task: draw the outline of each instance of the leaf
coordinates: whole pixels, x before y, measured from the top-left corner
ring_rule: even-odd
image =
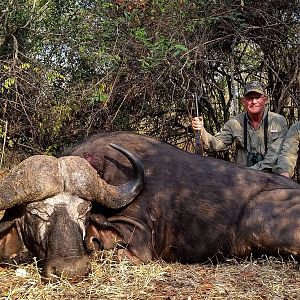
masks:
[[[183,52],[187,51],[189,49],[187,48],[186,47],[186,46],[182,44],[176,44],[174,47],[178,50],[182,51]]]
[[[28,63],[22,63],[20,67],[22,67],[20,68],[25,70],[30,68],[30,64]]]

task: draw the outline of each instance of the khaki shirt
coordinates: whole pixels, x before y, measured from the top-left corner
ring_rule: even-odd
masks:
[[[297,162],[299,146],[300,138],[300,123],[299,121],[292,125],[288,131],[285,139],[283,143],[282,150],[278,157],[278,161],[275,167],[274,165],[273,172],[278,174],[287,172],[291,178],[294,173],[294,172]]]
[[[264,120],[267,114],[267,109],[265,109],[263,119],[258,128],[254,129],[249,121],[247,116],[247,147],[248,153],[260,153],[264,155],[264,159],[250,167],[259,170],[267,170],[271,171],[273,166],[274,166],[281,149],[282,143],[287,131],[287,123],[284,117],[276,113],[268,111],[268,121],[267,144],[267,151],[265,155],[264,128]],[[220,132],[213,136],[204,129],[202,136],[204,150],[225,151],[229,149],[231,145],[235,143],[236,147],[235,162],[240,165],[247,166],[247,152],[244,148],[244,120],[246,113],[246,111],[235,116],[226,122]]]

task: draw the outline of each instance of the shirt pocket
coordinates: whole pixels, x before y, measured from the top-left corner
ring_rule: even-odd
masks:
[[[268,134],[268,142],[271,143],[276,140],[280,137],[280,130],[271,127],[268,131],[269,131]]]

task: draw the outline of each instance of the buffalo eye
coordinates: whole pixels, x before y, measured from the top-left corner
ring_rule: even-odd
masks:
[[[78,217],[79,219],[83,219],[87,217],[87,215],[90,211],[92,207],[92,206],[91,202],[83,202],[79,204],[77,210],[78,213]]]

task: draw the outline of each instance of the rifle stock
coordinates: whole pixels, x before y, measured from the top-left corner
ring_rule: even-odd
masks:
[[[196,154],[203,156],[203,148],[201,135],[199,130],[198,129],[195,133],[196,144],[195,151]]]

